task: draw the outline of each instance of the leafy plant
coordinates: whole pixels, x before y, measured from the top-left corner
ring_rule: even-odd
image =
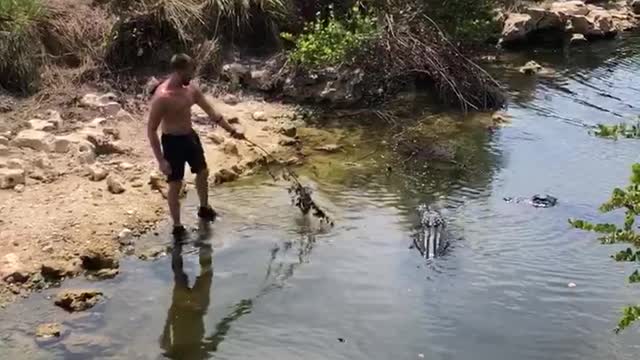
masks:
[[[636,124],[628,124],[624,123],[613,125],[597,124],[593,131],[594,135],[601,137],[608,138],[616,139],[620,137],[629,138],[640,138],[640,121],[637,121]]]
[[[484,42],[499,33],[499,25],[495,18],[496,18],[495,10],[499,4],[497,0],[421,0],[425,9],[425,13],[445,31],[453,40],[464,43]]]
[[[603,235],[599,239],[603,244],[624,243],[629,243],[636,249],[640,249],[640,235],[636,231],[635,221],[640,213],[640,163],[637,163],[632,166],[632,174],[629,185],[625,189],[615,188],[610,199],[599,207],[601,212],[608,212],[619,209],[623,209],[625,213],[623,226],[621,228],[614,224],[604,223],[598,224],[594,224],[587,221],[570,219],[569,223],[575,228],[599,233]],[[640,319],[640,306],[631,306],[624,309],[623,317],[620,320],[616,331],[619,331],[627,327],[636,320]],[[635,251],[630,248],[620,252],[612,257],[617,261],[634,261],[638,262],[640,259],[640,251]],[[640,282],[640,272],[636,270],[629,276],[629,282],[634,283]]]
[[[354,6],[347,16],[340,18],[331,9],[327,20],[317,19],[312,23],[306,25],[303,33],[297,37],[289,33],[281,33],[283,39],[294,42],[295,46],[294,50],[290,52],[289,59],[297,64],[310,69],[327,66],[334,66],[352,62],[357,51],[376,35],[377,31],[376,21],[373,15],[362,12],[358,6]]]

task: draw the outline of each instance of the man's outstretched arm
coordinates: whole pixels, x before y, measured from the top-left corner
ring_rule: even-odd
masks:
[[[221,127],[227,131],[235,138],[243,139],[244,135],[237,132],[235,128],[229,124],[219,112],[217,112],[206,98],[199,88],[195,88],[195,96],[196,104],[202,108],[209,117],[215,124],[219,124]]]

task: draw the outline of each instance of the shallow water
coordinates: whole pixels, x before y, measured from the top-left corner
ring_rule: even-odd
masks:
[[[215,190],[214,203],[223,215],[209,232],[194,233],[183,247],[152,263],[127,258],[117,279],[92,284],[80,279],[69,281],[63,287],[97,286],[105,292],[108,300],[86,313],[69,316],[53,306],[46,291],[0,312],[0,359],[300,359],[638,359],[640,352],[637,327],[615,336],[612,332],[622,306],[640,298],[640,288],[625,283],[631,268],[608,258],[618,248],[599,245],[594,236],[569,229],[567,217],[614,220],[614,215],[601,216],[595,210],[614,186],[626,184],[632,162],[638,161],[640,142],[629,140],[612,141],[593,137],[582,124],[615,123],[638,114],[640,90],[640,39],[632,37],[565,54],[548,52],[513,55],[507,63],[517,65],[533,58],[556,69],[557,75],[535,80],[503,68],[495,70],[512,95],[509,111],[514,123],[491,134],[469,132],[478,169],[471,174],[458,176],[431,174],[417,177],[384,170],[384,160],[377,153],[355,167],[343,164],[368,154],[385,135],[379,131],[357,149],[316,161],[316,169],[306,169],[305,182],[313,184],[317,199],[329,209],[337,224],[334,229],[325,229],[299,216],[283,186],[260,178]],[[446,255],[427,262],[410,248],[415,206],[426,201],[441,209],[449,224],[450,248]],[[61,341],[37,344],[32,334],[37,322],[59,321],[67,328]],[[543,209],[503,201],[504,197],[527,197],[538,193],[560,198],[555,208]],[[161,235],[140,242],[170,244],[170,239]],[[196,210],[191,204],[184,212],[190,214]]]

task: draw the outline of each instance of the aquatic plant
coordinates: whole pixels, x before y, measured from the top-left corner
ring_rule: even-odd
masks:
[[[640,138],[640,120],[633,124],[622,123],[614,125],[597,124],[593,130],[593,134],[599,137],[609,138],[616,139],[620,137],[627,138]]]
[[[600,206],[600,212],[609,212],[620,209],[624,210],[625,214],[624,219],[624,223],[622,228],[615,224],[605,223],[593,223],[583,220],[570,219],[569,222],[574,228],[595,232],[601,234],[599,239],[603,244],[626,243],[631,244],[634,249],[640,249],[640,234],[636,232],[637,226],[635,226],[636,219],[640,213],[640,163],[637,163],[632,166],[632,174],[629,185],[625,189],[615,188],[609,200]],[[623,315],[618,324],[616,332],[620,331],[632,324],[635,320],[640,320],[640,306],[629,306],[624,309]],[[621,261],[634,262],[640,266],[640,251],[629,248],[627,250],[621,251],[612,256],[616,261]],[[640,282],[640,274],[639,270],[635,270],[629,277],[629,283],[635,283]]]

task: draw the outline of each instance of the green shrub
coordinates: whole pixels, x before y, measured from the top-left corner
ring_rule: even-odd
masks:
[[[373,15],[363,13],[358,7],[354,7],[350,13],[340,18],[331,10],[326,20],[318,19],[314,22],[306,25],[303,33],[297,37],[287,33],[280,34],[284,39],[294,42],[295,48],[289,53],[289,59],[300,66],[311,69],[320,67],[333,66],[352,62],[358,50],[362,48],[367,42],[375,38],[377,31],[376,20]]]
[[[622,227],[610,223],[595,224],[582,220],[569,220],[570,224],[575,228],[595,232],[602,234],[600,241],[604,244],[623,243],[627,243],[631,245],[636,249],[640,249],[640,234],[636,232],[637,227],[635,225],[636,218],[640,215],[640,163],[637,163],[632,166],[631,184],[624,189],[617,188],[613,190],[611,198],[600,207],[600,212],[609,212],[621,209],[625,211],[624,222]],[[629,326],[635,321],[640,319],[640,306],[630,306],[625,308],[616,330],[619,331]],[[640,253],[629,248],[613,256],[616,261],[623,261],[634,262],[638,264]],[[640,274],[637,270],[632,273],[628,279],[630,283],[635,283],[640,282]]]
[[[44,15],[44,8],[40,0],[0,0],[0,85],[8,90],[27,93],[36,89],[39,81],[39,63],[38,54],[40,50],[40,41],[34,23]]]
[[[497,35],[500,29],[498,23],[495,19],[495,10],[498,5],[498,1],[494,0],[422,0],[425,13],[444,31],[456,41],[466,43],[474,43],[483,42]]]

